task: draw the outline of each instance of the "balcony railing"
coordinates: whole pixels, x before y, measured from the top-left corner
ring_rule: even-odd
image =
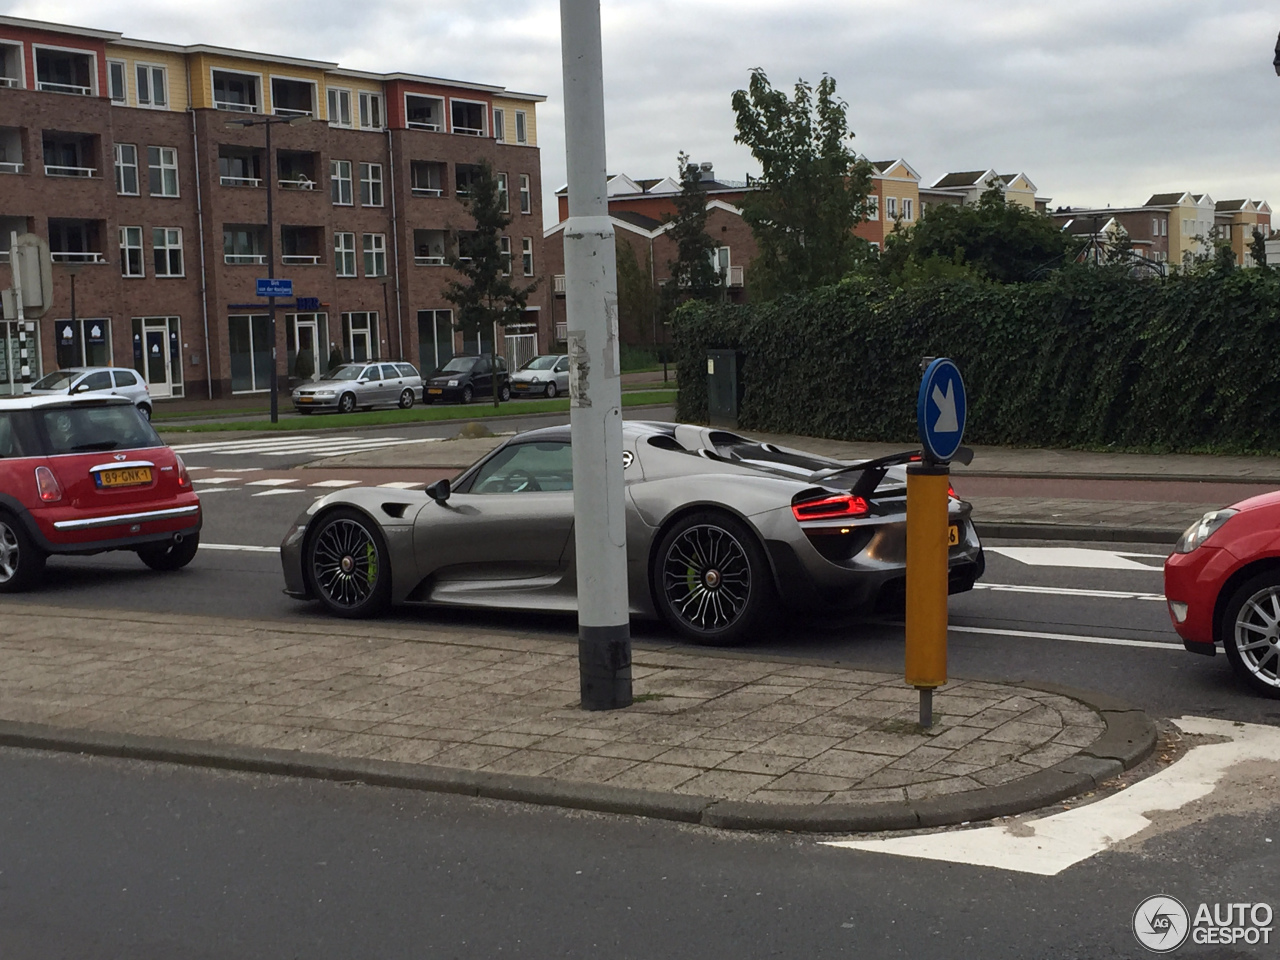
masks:
[[[406,123],[409,128],[414,129],[438,132],[441,130],[440,124],[436,123],[421,121],[411,120]]]
[[[0,263],[10,263],[10,252],[7,250],[0,250]]]
[[[258,109],[257,104],[246,104],[215,99],[214,103],[215,109],[232,111],[236,112],[257,113]]]
[[[224,254],[224,263],[230,265],[264,265],[268,262],[266,256],[262,254]]]
[[[0,87],[18,88],[22,86],[20,78],[5,76],[0,76]]]
[[[309,109],[302,110],[298,109],[280,107],[276,107],[273,112],[276,116],[291,117],[309,117],[313,116],[313,111]]]
[[[52,251],[49,256],[53,262],[103,264],[107,262],[105,255],[99,252],[84,251],[82,252]]]
[[[446,262],[446,258],[442,256],[415,256],[415,264],[426,266],[443,266]]]
[[[282,255],[281,260],[284,265],[319,265],[322,259],[318,256],[304,255]]]
[[[57,177],[68,177],[91,178],[96,176],[97,172],[97,168],[91,168],[74,166],[56,165],[45,165],[44,169],[46,176]]]
[[[454,133],[472,136],[484,136],[484,131],[480,128],[475,128],[458,126],[454,126],[453,131]]]
[[[439,197],[443,196],[443,190],[440,188],[432,188],[413,186],[411,190],[412,195],[424,197]]]
[[[557,294],[564,294],[566,291],[566,280],[565,275],[556,275],[553,279],[553,292]]]
[[[281,188],[287,190],[314,190],[316,185],[315,181],[303,177],[299,179],[282,179],[278,181]]]
[[[744,286],[744,270],[743,266],[731,266],[728,268],[727,283],[727,287],[735,288]]]
[[[260,187],[263,181],[259,178],[234,177],[230,176],[220,176],[220,184],[224,186],[241,187]]]
[[[45,81],[38,81],[37,88],[42,91],[70,94],[84,96],[92,96],[92,91],[91,87],[57,83]]]
[[[14,162],[0,161],[0,173],[8,173],[19,174],[24,171],[24,164],[21,162]]]

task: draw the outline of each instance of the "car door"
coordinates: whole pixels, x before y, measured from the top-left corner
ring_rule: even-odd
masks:
[[[113,370],[112,374],[116,388],[114,392],[131,400],[136,404],[140,400],[146,400],[146,392],[141,380],[133,372],[126,370]]]
[[[554,373],[557,390],[561,395],[567,395],[569,388],[569,356],[564,356],[559,359],[554,368]]]
[[[384,395],[387,403],[398,404],[400,395],[407,385],[405,378],[396,364],[381,364],[383,381],[385,389]]]
[[[493,381],[491,361],[487,355],[479,357],[473,368],[472,379],[473,389],[476,396],[487,396],[491,395]]]
[[[110,371],[95,371],[87,374],[80,380],[72,386],[70,392],[75,395],[92,392],[115,393]]]
[[[414,546],[420,572],[433,579],[432,601],[474,604],[510,602],[511,593],[524,591],[537,595],[561,595],[573,526],[572,457],[568,442],[509,443],[479,468],[475,476],[443,503],[429,502],[415,519]],[[568,608],[564,603],[547,600],[543,607]]]
[[[358,405],[363,406],[370,406],[385,402],[385,389],[382,382],[380,364],[369,364],[362,371],[355,386]]]

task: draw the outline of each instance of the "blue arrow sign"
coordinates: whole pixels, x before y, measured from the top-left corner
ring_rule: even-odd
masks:
[[[918,394],[917,413],[919,435],[928,459],[940,462],[949,461],[961,445],[967,414],[967,401],[963,380],[954,362],[946,358],[938,358],[933,361],[925,371]]]
[[[293,281],[288,279],[273,279],[257,278],[256,283],[256,296],[261,298],[280,297],[293,297]]]

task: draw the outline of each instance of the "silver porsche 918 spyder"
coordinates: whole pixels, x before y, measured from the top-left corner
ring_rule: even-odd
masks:
[[[764,443],[716,428],[630,420],[623,425],[630,610],[637,617],[660,617],[685,638],[708,644],[738,643],[765,627],[784,608],[800,611],[894,609],[903,603],[905,578],[905,465],[913,453],[850,464]],[[318,499],[294,522],[280,547],[287,595],[321,602],[330,612],[343,617],[372,617],[399,603],[571,612],[577,609],[570,428],[560,425],[517,434],[452,480],[441,480],[422,492],[353,487]],[[982,548],[972,525],[969,504],[953,496],[949,504],[949,590],[969,590],[985,568]]]

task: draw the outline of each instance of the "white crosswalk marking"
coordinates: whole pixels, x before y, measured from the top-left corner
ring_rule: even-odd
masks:
[[[290,485],[298,482],[296,478],[270,478],[261,480],[247,481],[245,486],[257,486],[276,487]]]
[[[980,582],[974,584],[974,590],[989,590],[997,592],[1008,592],[1058,596],[1066,596],[1085,597],[1093,599],[1127,599],[1164,602],[1164,594],[1127,591],[1097,590],[1092,589]]]
[[[423,486],[423,483],[401,482],[388,482],[376,485],[381,488],[389,488],[403,490],[408,490]]]
[[[1156,558],[1154,554],[1129,554],[1100,549],[1073,547],[986,547],[988,551],[1027,565],[1075,568],[1121,570],[1145,570],[1159,573],[1161,569],[1161,564],[1142,563],[1132,557]]]
[[[218,484],[235,483],[242,479],[238,477],[214,477],[202,477],[194,478],[194,482],[201,485],[208,484]]]
[[[308,484],[309,487],[324,488],[339,488],[359,485],[360,481],[354,480],[331,479]]]
[[[274,488],[251,494],[255,497],[261,497],[292,494],[305,493],[305,490],[297,488]]]
[[[176,452],[187,454],[285,456],[309,453],[332,455],[384,448],[399,445],[439,441],[435,439],[410,439],[399,437],[371,437],[356,435],[330,435],[308,436],[291,435],[283,437],[257,437],[240,440],[185,444],[172,447]]]

